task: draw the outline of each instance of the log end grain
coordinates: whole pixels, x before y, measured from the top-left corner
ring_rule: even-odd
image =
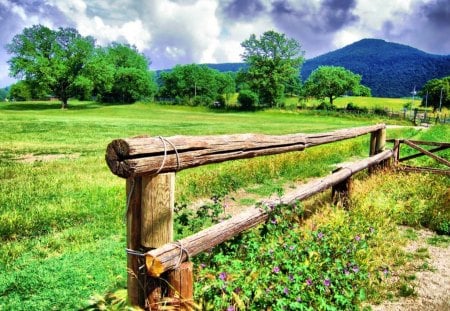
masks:
[[[128,152],[128,145],[125,140],[114,140],[107,146],[106,150],[105,159],[107,164],[110,169],[114,174],[124,178],[132,177],[132,172],[130,166],[124,158]]]
[[[161,261],[156,257],[146,254],[145,259],[147,271],[148,275],[149,275],[156,278],[160,276],[165,270],[163,265]]]

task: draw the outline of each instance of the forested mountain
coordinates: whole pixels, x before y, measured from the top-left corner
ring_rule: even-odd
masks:
[[[355,73],[362,75],[362,84],[371,88],[373,96],[386,97],[400,97],[409,96],[415,86],[418,91],[429,80],[435,78],[440,78],[450,75],[450,55],[432,55],[408,46],[377,39],[364,39],[345,47],[308,60],[303,65],[301,75],[302,79],[306,80],[311,72],[319,66],[323,65],[332,66],[341,66]],[[212,68],[222,71],[236,71],[245,64],[239,63],[226,63],[224,64],[207,64]]]

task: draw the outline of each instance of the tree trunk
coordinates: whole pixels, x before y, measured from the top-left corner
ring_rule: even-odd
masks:
[[[68,107],[68,99],[66,98],[62,99],[61,100],[61,109],[67,109]]]
[[[330,102],[330,106],[334,105],[333,104],[333,96],[331,95],[329,96]]]

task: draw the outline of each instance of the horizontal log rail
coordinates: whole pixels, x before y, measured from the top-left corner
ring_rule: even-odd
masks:
[[[202,165],[238,159],[251,158],[259,156],[271,155],[294,151],[300,151],[310,147],[356,137],[381,130],[386,128],[384,124],[332,131],[324,133],[306,134],[274,135],[250,134],[225,135],[217,136],[190,136],[156,137],[140,137],[114,140],[107,146],[105,159],[110,169],[114,174],[124,178],[178,171],[184,169]]]
[[[194,256],[215,246],[237,235],[243,231],[254,227],[266,221],[268,216],[267,212],[264,209],[254,206],[245,211],[229,219],[176,242],[168,243],[156,249],[150,251],[145,254],[147,270],[148,274],[153,277],[159,277],[162,273],[176,268],[182,262],[188,259],[189,256]],[[274,201],[265,201],[261,204],[290,204],[307,198],[340,183],[360,171],[378,164],[392,157],[394,152],[391,150],[386,150],[363,160],[347,164],[329,176],[319,179],[314,180],[305,184],[293,191],[285,195],[281,199]]]
[[[439,174],[450,175],[450,169],[443,169],[424,167],[419,167],[407,165],[399,165],[399,163],[403,162],[420,157],[425,156],[431,157],[439,163],[444,165],[450,168],[450,161],[434,153],[445,150],[450,148],[450,142],[437,142],[423,141],[403,139],[391,139],[387,142],[394,142],[394,155],[395,163],[397,167],[403,170],[407,171],[426,172],[426,171]],[[413,149],[417,150],[418,153],[400,158],[400,146],[402,143],[407,145]],[[429,150],[423,148],[418,145],[431,146],[435,146],[437,147]]]

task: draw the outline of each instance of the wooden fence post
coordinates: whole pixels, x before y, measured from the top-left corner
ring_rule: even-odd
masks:
[[[141,201],[141,189],[142,177],[137,177],[133,178],[131,177],[126,180],[127,208],[126,217],[127,223],[126,227],[127,233],[127,250],[130,250],[138,252],[142,251],[140,241],[140,229],[141,223],[140,219]],[[139,267],[142,265],[140,257],[135,255],[130,252],[127,252],[127,283],[128,303],[133,306],[139,306],[143,307],[145,303],[145,296],[142,288],[142,271],[139,271]]]
[[[130,305],[153,310],[157,310],[158,306],[163,294],[161,279],[148,277],[145,270],[145,258],[139,255],[151,249],[157,248],[165,244],[173,241],[173,215],[174,199],[175,173],[166,173],[157,175],[128,178],[126,183],[127,197],[127,269],[128,273],[127,280],[128,301]]]
[[[352,176],[350,176],[338,184],[332,186],[332,201],[334,205],[340,204],[347,210],[349,207],[350,199],[350,195],[352,184]],[[340,167],[333,171],[334,174],[342,169],[346,169]]]
[[[377,154],[385,150],[386,140],[386,128],[385,128],[378,130],[371,133],[370,144],[370,150],[369,155],[372,156]],[[375,169],[386,166],[389,162],[389,160],[385,160],[387,161],[383,161],[380,165],[372,166],[374,167],[369,167],[369,174],[373,173]]]
[[[179,310],[193,310],[193,295],[194,291],[193,266],[193,262],[183,262],[180,267],[176,269],[169,272],[168,278],[169,286],[168,296],[173,299],[172,306]]]
[[[400,155],[400,141],[399,139],[395,139],[394,142],[393,150],[394,154],[394,165],[397,166],[399,161]]]
[[[140,216],[141,220],[140,229],[140,243],[145,250],[157,248],[167,243],[173,242],[173,215],[175,188],[175,173],[165,173],[156,175],[142,177],[141,194],[141,207]],[[164,284],[160,279],[147,276],[144,284],[145,292],[145,296],[147,300],[146,307],[150,307],[151,310],[157,310],[163,296]]]

